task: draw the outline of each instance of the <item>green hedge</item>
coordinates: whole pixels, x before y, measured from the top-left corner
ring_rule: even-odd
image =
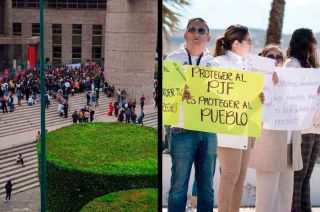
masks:
[[[48,210],[53,212],[68,211],[79,211],[85,204],[98,197],[113,192],[132,189],[152,187],[157,187],[157,132],[155,129],[138,125],[115,123],[83,123],[85,124],[72,125],[47,133],[47,180]],[[40,142],[38,142],[38,151],[40,155]]]
[[[157,190],[158,189],[150,188],[148,189],[130,190],[112,193],[105,195],[94,200],[87,204],[80,212],[111,212],[116,211],[121,212],[130,211],[134,211],[153,212],[158,211]]]

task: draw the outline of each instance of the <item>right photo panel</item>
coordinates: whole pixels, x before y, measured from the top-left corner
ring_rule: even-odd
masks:
[[[164,0],[162,8],[163,19],[162,34],[163,39],[162,86],[162,212],[205,211],[233,212],[237,211],[278,212],[291,212],[320,211],[320,86],[319,51],[320,29],[318,25],[320,2],[313,0],[308,1],[262,0],[227,0],[223,1],[197,0]]]

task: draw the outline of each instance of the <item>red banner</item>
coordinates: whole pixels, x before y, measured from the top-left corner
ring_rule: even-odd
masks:
[[[31,69],[32,67],[32,70],[35,66],[35,47],[29,47],[28,50],[28,58],[30,66]]]

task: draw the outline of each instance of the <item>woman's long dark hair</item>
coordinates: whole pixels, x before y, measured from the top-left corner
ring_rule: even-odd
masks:
[[[305,68],[315,68],[319,67],[316,51],[314,47],[317,43],[317,41],[311,29],[303,28],[301,28],[294,31],[291,38],[287,52],[287,58],[293,57],[297,59],[300,63],[301,66]]]
[[[247,27],[238,24],[236,25],[232,25],[227,28],[224,33],[223,37],[219,37],[216,42],[215,45],[213,56],[215,57],[226,54],[227,50],[231,50],[232,49],[232,45],[237,39],[240,43],[241,42],[246,39],[247,34],[248,36],[249,31]]]

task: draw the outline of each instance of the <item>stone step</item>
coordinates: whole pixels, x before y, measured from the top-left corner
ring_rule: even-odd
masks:
[[[29,180],[25,182],[22,184],[16,185],[14,188],[13,186],[12,195],[20,193],[29,189],[36,188],[34,187],[39,187],[39,183],[38,179],[34,179],[36,178]],[[0,198],[3,199],[5,198],[5,191],[3,188],[0,193]]]
[[[14,114],[16,112],[20,112],[24,110],[40,108],[40,103],[33,106],[29,106],[26,104],[22,104],[21,106],[17,105],[16,104],[16,108],[15,112],[8,114]],[[71,98],[69,102],[71,103],[69,104],[71,107],[76,104],[77,105],[81,105],[85,106],[86,105],[86,101],[81,100],[83,99]],[[99,104],[102,103],[109,102],[113,100],[108,98],[107,98],[103,98],[99,100]],[[51,101],[51,104],[49,105],[49,109],[53,107],[58,106],[58,102],[56,101]],[[0,118],[5,116],[7,114],[2,114],[1,112],[0,117]]]
[[[6,158],[0,160],[0,171],[2,167],[6,166],[6,165],[16,161],[16,160],[18,156],[18,154],[12,154]],[[34,147],[34,151],[27,153],[21,153],[24,155],[22,155],[24,159],[27,159],[37,156],[37,153],[35,148]]]
[[[20,124],[16,126],[12,129],[13,128],[7,127],[10,129],[6,129],[6,128],[1,130],[6,131],[1,133],[0,137],[3,137],[11,135],[29,131],[30,130],[40,130],[40,126],[41,126],[40,120],[38,121],[26,126],[25,124]],[[63,124],[68,123],[72,124],[71,116],[70,116],[66,119],[62,117],[58,116],[57,117],[49,120],[47,118],[46,123],[46,127],[50,127],[52,126],[59,125]],[[99,111],[95,113],[95,116],[99,115],[103,115],[106,113],[104,112],[99,112]],[[19,129],[18,127],[19,125]]]
[[[39,180],[38,178],[38,174],[36,169],[35,172],[31,173],[31,174],[20,177],[16,179],[10,178],[9,178],[6,180],[2,182],[0,182],[0,185],[5,185],[8,179],[11,179],[13,185],[18,187],[22,185],[25,182],[30,180],[35,181],[35,182]]]
[[[38,164],[33,164],[28,166],[13,169],[13,170],[7,172],[0,175],[1,177],[1,179],[8,179],[15,178],[15,176],[23,175],[26,174],[31,173],[38,172]]]
[[[6,159],[11,157],[13,155],[17,157],[19,153],[22,153],[23,155],[28,153],[33,152],[36,150],[36,145],[34,142],[34,145],[27,146],[24,148],[11,149],[5,152],[1,153],[0,158],[0,160]]]
[[[36,167],[37,170],[38,166],[38,160],[37,158],[32,160],[24,162],[24,165],[26,166],[22,167],[21,164],[15,164],[15,166],[12,166],[4,168],[1,170],[0,179],[4,176],[10,176],[14,174],[15,173],[23,172],[24,170],[28,170]]]
[[[26,147],[31,145],[31,146],[35,144],[35,142],[33,141],[30,141],[20,144],[12,146],[8,148],[0,149],[0,156],[3,152],[7,152],[12,149],[16,149]]]
[[[0,166],[0,170],[1,170],[18,165],[16,162],[17,156],[13,156],[11,160],[9,161],[6,162],[8,163],[2,164]],[[24,156],[23,154],[23,158],[24,164],[26,164],[34,160],[37,160],[38,158],[37,154],[35,151],[33,155],[26,156],[28,155]]]
[[[12,179],[10,180],[15,181],[19,179],[20,178],[36,173],[37,175],[38,171],[35,167],[34,169],[27,170],[23,172],[15,174],[15,175],[5,177],[0,180],[0,185],[4,184],[8,181],[6,180]]]
[[[16,119],[11,118],[9,121],[1,122],[0,123],[0,128],[3,127],[15,125],[19,123],[27,124],[30,123],[37,121],[40,121],[41,117],[41,115],[39,111],[36,112],[38,113],[32,113],[32,111],[30,111],[26,114],[20,115],[22,116],[17,116]],[[46,119],[60,117],[57,111],[58,110],[54,110],[46,113]],[[99,112],[103,111],[104,112],[108,112],[105,108],[101,107],[95,107],[97,108],[92,108],[96,111],[94,112]],[[72,116],[70,115],[75,111],[70,109],[68,115]],[[30,114],[33,114],[31,117]]]
[[[31,115],[29,114],[34,114],[39,116],[40,118],[40,107],[35,108],[33,107],[27,106],[31,108],[28,108],[22,111],[16,112],[16,111],[12,113],[3,115],[4,116],[0,117],[0,124],[3,123],[11,123],[14,118],[18,118],[21,119],[22,117],[29,118],[33,118],[29,116]],[[57,109],[57,104],[56,107],[49,107],[49,109],[46,109],[46,115],[53,114],[58,114]],[[77,110],[77,112],[80,108],[85,106],[86,105],[76,104],[73,106],[69,107],[69,113],[72,111]],[[106,100],[102,102],[101,103],[99,107],[95,107],[93,108],[100,109],[98,108],[108,109],[107,104],[111,101]]]

